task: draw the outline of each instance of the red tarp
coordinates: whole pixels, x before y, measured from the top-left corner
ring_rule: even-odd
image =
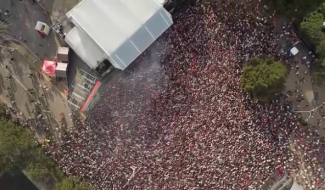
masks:
[[[55,76],[55,71],[57,64],[57,62],[55,61],[44,60],[42,70],[42,72],[52,76]]]

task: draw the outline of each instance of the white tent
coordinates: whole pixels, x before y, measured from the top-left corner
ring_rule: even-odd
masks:
[[[104,52],[106,57],[113,65],[115,67],[123,70],[131,63],[147,48],[166,30],[173,24],[171,16],[156,0],[84,0],[67,13],[68,18],[74,23],[77,29],[71,31],[67,34],[66,39],[67,43],[74,49],[72,46],[76,46],[80,48],[78,44],[78,38],[73,36],[84,32],[85,34],[81,40],[83,41],[87,38],[98,46],[92,51]],[[88,63],[89,60],[83,60],[91,67],[97,67],[99,63],[94,65],[94,61],[89,61],[92,63]],[[92,42],[83,42],[84,46],[88,46],[86,44]],[[74,51],[82,58],[83,56],[79,54],[77,50]],[[96,61],[102,61],[97,58]]]
[[[294,54],[294,56],[298,54],[299,52],[299,50],[295,47],[293,47],[290,51],[293,56]]]
[[[79,28],[75,27],[69,31],[65,38],[65,41],[74,51],[90,68],[94,69],[98,66],[98,62],[100,62],[104,60],[106,56],[106,55],[97,44],[93,41],[82,31]]]
[[[294,181],[294,182],[290,190],[303,190],[303,188]]]

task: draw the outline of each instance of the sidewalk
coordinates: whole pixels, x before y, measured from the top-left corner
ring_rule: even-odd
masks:
[[[23,119],[33,118],[37,117],[37,108],[36,104],[40,104],[42,108],[43,120],[37,121],[40,127],[36,131],[40,139],[45,138],[43,131],[46,126],[50,126],[53,133],[56,138],[59,138],[59,131],[62,127],[69,128],[73,126],[73,122],[70,116],[70,110],[66,104],[66,101],[62,93],[58,87],[47,80],[37,76],[41,67],[33,65],[31,61],[28,57],[29,53],[22,54],[22,50],[24,50],[23,52],[28,52],[24,47],[10,42],[10,45],[19,49],[12,52],[2,49],[1,53],[3,57],[2,58],[0,73],[1,90],[0,95],[2,100],[11,106],[15,107],[19,110],[20,116]],[[28,89],[33,89],[34,93],[29,95]],[[10,75],[12,76],[12,80],[7,80],[6,77]],[[33,74],[33,77],[29,77],[30,74]],[[10,60],[14,57],[14,61]],[[7,96],[9,92],[11,95]],[[5,68],[6,64],[8,68]]]

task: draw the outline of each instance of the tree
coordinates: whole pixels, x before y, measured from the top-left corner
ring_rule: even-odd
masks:
[[[319,71],[314,73],[313,73],[312,77],[312,81],[317,85],[321,86],[325,84],[325,72],[323,71]]]
[[[95,188],[91,185],[81,181],[78,178],[72,177],[65,178],[64,174],[53,160],[49,157],[45,155],[44,151],[41,147],[37,147],[34,142],[33,134],[29,131],[24,128],[13,123],[7,118],[3,104],[0,104],[0,176],[6,172],[14,173],[19,170],[26,169],[27,173],[31,179],[36,180],[43,180],[47,176],[51,176],[55,178],[57,182],[56,190],[95,190]]]
[[[83,182],[78,179],[74,177],[68,177],[64,179],[61,182],[56,185],[55,190],[95,190],[95,188],[93,186]]]
[[[325,0],[315,0],[311,1],[301,0],[273,0],[271,1],[266,1],[270,6],[272,9],[276,10],[277,14],[283,15],[283,16],[299,18],[302,17],[302,18],[311,11],[312,11],[318,8],[324,1]]]
[[[38,181],[43,180],[45,177],[50,175],[50,171],[46,168],[46,166],[39,163],[30,163],[27,167],[27,172],[28,176],[32,178],[33,180],[37,180]]]
[[[260,100],[265,101],[270,99],[276,93],[284,89],[287,70],[285,66],[282,63],[273,61],[272,59],[264,59],[255,58],[249,63],[245,65],[241,79],[241,83],[244,90],[248,92],[252,92],[254,97]]]
[[[53,160],[49,157],[44,154],[44,150],[42,149],[43,148],[37,147],[34,152],[33,155],[34,155],[32,163],[37,164],[41,163],[43,167],[44,167],[47,169],[48,173],[52,174],[52,176],[57,180],[55,181],[60,181],[64,178],[64,174],[63,173]]]
[[[320,41],[316,48],[316,52],[318,56],[319,59],[323,60],[325,57],[325,37],[324,39]]]
[[[11,173],[17,170],[17,168],[12,159],[8,157],[2,156],[0,154],[0,176],[4,173],[9,172]]]
[[[31,149],[35,146],[33,142],[33,135],[28,131],[16,125],[10,121],[2,119],[1,121],[0,119],[0,156],[5,159],[3,160],[12,160],[15,164],[16,165],[20,167],[25,167],[27,164],[29,159],[28,158],[31,154]]]
[[[314,11],[306,17],[302,23],[300,25],[301,30],[302,30],[314,41],[315,45],[318,45],[318,42],[323,39],[322,27],[323,26],[324,18],[323,14],[316,11]]]

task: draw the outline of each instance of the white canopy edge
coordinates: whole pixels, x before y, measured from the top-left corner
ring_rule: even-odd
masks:
[[[89,40],[89,36],[79,29],[79,28],[75,27],[74,28],[70,30],[67,34],[65,38],[65,41],[74,51],[90,68],[95,69],[98,65],[100,63],[106,58],[105,54],[101,49],[101,48],[96,45],[90,38]]]
[[[87,38],[99,47],[105,53],[107,58],[112,64],[116,68],[124,70],[164,32],[173,24],[171,15],[155,0],[84,0],[67,13],[67,17],[73,22],[75,26],[85,33]],[[90,63],[92,69],[99,64]]]

